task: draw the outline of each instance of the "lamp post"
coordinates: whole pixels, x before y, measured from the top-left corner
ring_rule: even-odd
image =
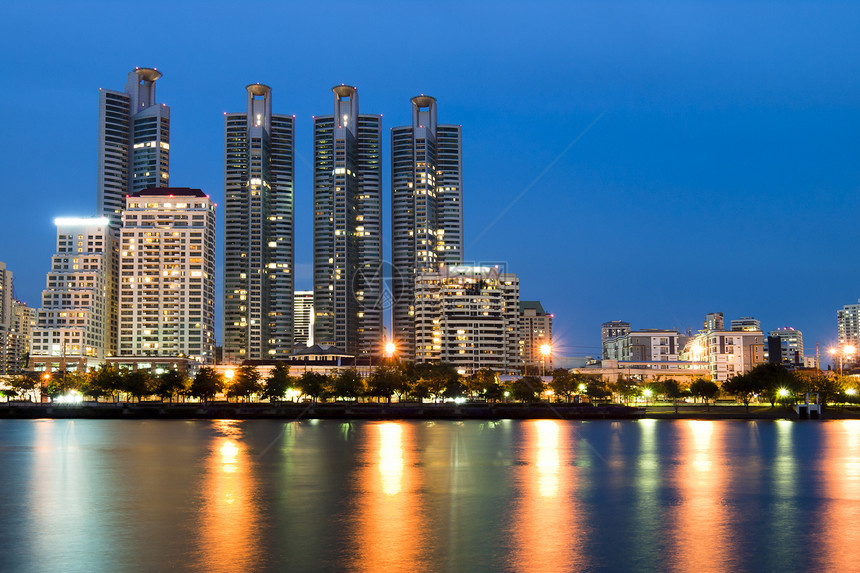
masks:
[[[542,382],[545,375],[545,365],[547,356],[551,356],[552,348],[550,344],[542,344],[539,349],[541,356],[541,376]]]
[[[392,341],[390,341],[385,344],[385,356],[393,362],[393,358],[396,353],[397,349],[395,343]]]
[[[843,357],[849,357],[849,358],[855,354],[856,350],[855,346],[848,344],[850,345],[844,345],[839,348],[831,348],[830,351],[831,355],[834,356],[838,354],[839,358],[839,373],[840,379],[843,375]]]

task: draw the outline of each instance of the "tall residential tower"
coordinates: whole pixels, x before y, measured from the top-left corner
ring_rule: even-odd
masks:
[[[225,251],[224,278],[224,334],[223,349],[225,362],[233,362],[287,357],[293,349],[294,235],[294,116],[272,114],[272,89],[260,83],[247,86],[247,108],[245,112],[225,114]]]
[[[128,76],[124,92],[100,89],[99,98],[98,179],[97,184],[99,213],[109,218],[113,228],[118,228],[121,221],[121,212],[127,195],[148,188],[169,186],[169,151],[170,107],[155,102],[155,82],[163,75],[154,68],[135,68]]]
[[[314,339],[316,343],[333,345],[348,353],[363,356],[380,353],[382,342],[382,321],[383,299],[382,281],[381,142],[381,115],[359,114],[357,89],[351,86],[334,86],[334,114],[314,117]]]
[[[403,356],[416,357],[415,336],[415,306],[414,293],[416,276],[420,273],[432,273],[438,271],[440,265],[458,265],[463,261],[462,186],[462,159],[461,126],[437,124],[437,107],[435,98],[422,95],[412,98],[412,125],[392,128],[391,136],[392,234],[393,287],[394,295],[393,320],[394,336]]]

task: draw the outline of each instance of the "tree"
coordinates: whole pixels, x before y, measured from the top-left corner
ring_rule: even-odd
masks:
[[[495,383],[497,379],[496,373],[492,369],[487,368],[476,371],[465,379],[465,386],[470,396],[483,394],[490,385]]]
[[[373,373],[368,384],[368,394],[378,399],[385,398],[390,405],[391,400],[391,396],[402,388],[403,384],[403,376],[401,370],[397,366],[391,365],[385,365],[377,368]]]
[[[780,396],[780,390],[786,390],[792,395],[800,390],[801,384],[796,377],[781,364],[775,363],[764,363],[756,366],[747,374],[752,380],[757,389],[757,392],[767,397],[772,407],[774,407],[776,401]]]
[[[610,385],[613,392],[622,398],[624,402],[629,404],[630,399],[639,395],[640,389],[638,383],[631,378],[619,377],[618,380]]]
[[[762,389],[758,380],[746,374],[739,374],[723,382],[722,386],[722,390],[729,394],[733,395],[738,399],[742,401],[746,408],[746,411],[749,412],[749,404],[754,394],[759,393]]]
[[[29,400],[35,398],[35,390],[38,385],[38,380],[27,376],[20,375],[12,378],[7,382],[7,388],[0,391],[8,400],[21,399],[25,397]],[[31,397],[26,395],[33,393]]]
[[[443,397],[449,399],[455,399],[465,397],[468,391],[460,375],[456,375],[448,378],[444,391],[442,394]]]
[[[262,391],[263,397],[272,401],[279,401],[283,398],[290,387],[295,384],[295,379],[289,375],[290,368],[285,362],[277,362],[271,372]]]
[[[570,372],[564,369],[557,369],[553,371],[552,379],[549,384],[550,388],[553,392],[555,396],[565,398],[569,404],[572,396],[578,392],[578,386],[581,382],[582,376],[578,374]]]
[[[236,369],[232,384],[227,389],[227,397],[242,397],[247,403],[253,394],[258,394],[262,392],[261,375],[255,366],[251,365],[244,365]]]
[[[540,377],[534,376],[524,376],[514,381],[511,385],[511,392],[514,399],[529,403],[537,396],[539,397],[543,390],[543,383]]]
[[[95,370],[90,373],[88,378],[89,382],[89,394],[97,399],[99,395],[106,396],[118,399],[119,393],[123,386],[123,376],[118,367],[107,363],[103,363]]]
[[[698,378],[690,384],[690,391],[694,398],[701,398],[706,403],[708,412],[709,411],[710,401],[719,397],[720,389],[718,385],[710,380],[706,380],[702,378]]]
[[[123,390],[134,398],[136,397],[139,403],[143,397],[151,395],[155,391],[150,372],[144,369],[138,369],[126,373],[123,377]]]
[[[843,393],[847,387],[851,386],[851,382],[849,377],[845,376],[836,378],[824,377],[819,377],[813,380],[811,387],[811,391],[818,393],[820,402],[825,407],[837,396]]]
[[[682,390],[678,381],[673,379],[668,379],[661,382],[666,397],[672,399],[675,413],[676,415],[678,412],[678,408],[677,399],[681,397],[683,394]]]
[[[181,395],[188,389],[188,378],[182,373],[175,369],[171,369],[159,375],[155,383],[154,393],[163,400],[168,399],[173,402],[174,396]]]
[[[613,395],[607,383],[602,377],[589,376],[585,376],[583,381],[578,385],[578,390],[583,391],[592,401],[600,400],[604,400],[608,399]],[[584,390],[580,389],[580,385],[584,385],[585,386]]]
[[[430,396],[430,386],[428,381],[422,377],[409,384],[409,389],[408,394],[412,397],[419,401],[422,401]]]
[[[224,386],[223,377],[216,372],[214,368],[205,366],[200,368],[192,381],[189,394],[203,401],[204,403],[210,400],[219,392],[223,390]]]
[[[364,393],[366,389],[364,381],[358,372],[354,369],[348,369],[342,371],[336,376],[332,382],[332,392],[335,397],[349,398],[356,401]]]
[[[303,372],[301,377],[297,380],[297,385],[302,395],[310,397],[315,404],[318,397],[323,394],[328,384],[328,376],[321,373],[311,371]]]

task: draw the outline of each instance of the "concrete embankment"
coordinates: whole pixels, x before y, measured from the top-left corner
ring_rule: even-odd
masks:
[[[292,403],[274,404],[237,404],[231,403],[189,404],[144,403],[140,404],[85,404],[81,405],[21,404],[0,406],[0,418],[11,419],[66,418],[97,419],[320,419],[414,420],[517,419],[639,419],[642,415],[642,409],[617,405],[591,406],[500,404],[378,404],[374,403],[296,404]]]

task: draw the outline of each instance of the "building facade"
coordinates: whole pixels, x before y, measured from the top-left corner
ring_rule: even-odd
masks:
[[[853,346],[855,349],[860,348],[860,299],[857,304],[846,305],[841,309],[837,311],[837,319],[838,341],[840,347],[849,346]],[[855,353],[853,358],[857,358]]]
[[[382,263],[381,115],[359,114],[358,95],[355,87],[342,85],[334,87],[334,110],[332,115],[314,117],[314,325],[314,340],[319,344],[332,345],[350,354],[361,356],[381,353],[383,298]]]
[[[260,84],[247,85],[247,107],[245,113],[225,113],[225,227],[223,344],[224,360],[231,363],[285,357],[292,353],[293,341],[294,238],[294,116],[272,114],[272,96],[270,87]]]
[[[170,107],[156,102],[155,82],[163,75],[154,68],[136,68],[128,73],[126,86],[123,92],[101,89],[99,95],[99,121],[97,190],[98,194],[98,213],[109,218],[112,227],[119,228],[126,195],[148,188],[169,186]]]
[[[541,348],[546,346],[552,347],[552,325],[553,315],[546,312],[539,301],[520,301],[519,306],[520,319],[519,324],[519,334],[523,364],[525,369],[542,369],[546,372],[551,372],[553,368],[553,358],[551,350],[546,356],[541,352]]]
[[[735,331],[761,331],[761,325],[759,320],[752,317],[742,317],[738,319],[734,319],[730,321],[730,330]]]
[[[700,362],[706,362],[711,378],[714,382],[721,382],[738,375],[746,373],[756,366],[765,362],[764,350],[765,342],[761,331],[746,331],[704,330],[688,341],[681,356],[681,361]]]
[[[617,336],[608,338],[604,342],[604,359],[625,362],[657,362],[678,361],[686,338],[676,331],[656,329],[644,329],[635,331],[629,331]]]
[[[631,331],[630,323],[625,321],[617,320],[613,321],[604,322],[601,326],[602,355],[604,359],[619,359],[615,356],[610,357],[608,353],[607,340],[621,336]]]
[[[414,286],[418,274],[436,272],[441,265],[460,265],[463,261],[462,181],[462,146],[461,125],[441,125],[437,123],[437,106],[435,98],[423,95],[412,98],[412,125],[392,128],[391,137],[392,258],[394,269],[392,276],[394,337],[405,355],[413,355],[416,349],[415,330],[415,299]]]
[[[497,267],[445,266],[437,272],[419,274],[416,279],[415,292],[415,362],[445,362],[454,364],[462,374],[471,374],[486,367],[502,374],[519,374],[522,368],[519,328],[519,282],[515,274],[500,274]]]
[[[186,357],[203,364],[214,364],[215,252],[215,205],[200,189],[178,188],[152,188],[128,196],[121,232],[119,300],[119,356]]]
[[[314,298],[312,289],[309,291],[295,291],[294,296],[294,328],[293,343],[294,351],[299,351],[314,345],[313,336],[314,309],[313,304]]]
[[[769,362],[782,364],[790,368],[801,367],[805,367],[806,363],[804,354],[803,335],[801,331],[790,328],[779,328],[775,331],[771,331],[767,341],[767,357]]]
[[[83,370],[96,366],[117,351],[117,248],[114,230],[110,226],[110,219],[106,217],[90,218],[59,218],[55,220],[57,231],[56,253],[52,257],[51,269],[47,274],[36,325],[32,333],[30,349],[30,368],[36,370]]]

